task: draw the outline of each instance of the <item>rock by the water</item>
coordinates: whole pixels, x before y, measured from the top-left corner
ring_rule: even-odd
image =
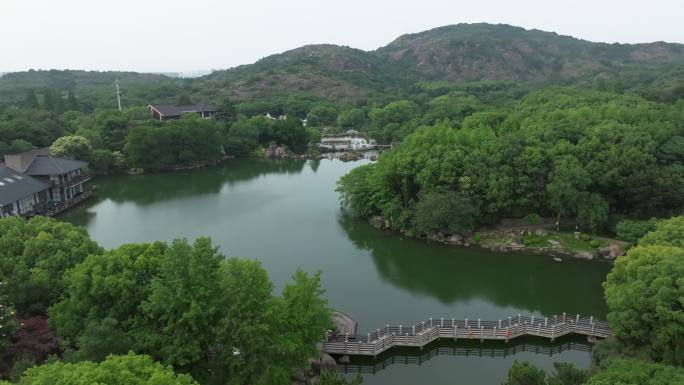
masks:
[[[449,244],[456,245],[463,245],[464,240],[463,236],[462,236],[458,234],[453,234],[446,238],[445,242]]]
[[[558,257],[554,257],[553,260],[556,262],[562,262],[562,259]]]
[[[599,254],[606,259],[612,260],[622,255],[623,254],[619,247],[614,244],[609,245],[609,246],[599,249]]]
[[[594,259],[594,254],[591,252],[584,251],[582,252],[578,252],[573,255],[574,259],[575,258],[590,260]]]
[[[304,369],[300,368],[294,370],[292,377],[292,378],[295,382],[306,383],[307,379],[306,373]]]
[[[387,229],[391,226],[389,226],[389,221],[388,221],[382,216],[375,216],[371,218],[370,222],[371,226],[372,226],[377,229]]]
[[[322,369],[327,370],[336,370],[337,364],[337,363],[333,357],[326,353],[321,353],[320,360]]]
[[[313,376],[309,381],[309,385],[320,385],[320,377],[318,376]]]
[[[534,230],[535,235],[541,236],[544,236],[548,235],[548,231],[542,228],[538,228]]]
[[[321,366],[322,368],[321,360],[317,358],[310,358],[309,361],[309,365],[314,373],[315,374],[320,374],[321,372]]]
[[[349,355],[344,355],[339,358],[339,362],[342,364],[348,364],[350,363],[350,359]]]
[[[286,158],[287,156],[287,152],[285,148],[286,147],[279,146],[273,143],[265,150],[264,156],[267,158],[274,158],[279,159]]]

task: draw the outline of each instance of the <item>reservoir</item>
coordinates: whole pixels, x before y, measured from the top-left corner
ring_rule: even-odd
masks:
[[[102,177],[93,182],[98,186],[97,196],[63,215],[60,219],[85,227],[93,239],[108,249],[127,243],[209,236],[225,255],[260,260],[279,291],[299,266],[309,272],[322,271],[322,279],[329,305],[357,319],[362,334],[390,324],[412,325],[433,317],[497,320],[520,314],[540,316],[567,313],[589,315],[605,319],[606,311],[601,284],[610,268],[609,263],[565,258],[562,263],[554,262],[550,256],[529,254],[495,253],[477,248],[456,248],[403,237],[397,234],[375,230],[365,222],[343,215],[335,189],[337,180],[350,170],[369,161],[345,162],[325,159],[321,160],[234,160],[212,168],[163,174]],[[397,350],[370,360],[353,360],[349,370],[364,370],[364,384],[405,385],[429,382],[434,385],[459,384],[500,384],[514,360],[528,360],[550,371],[553,361],[570,361],[581,367],[589,367],[589,345],[582,338],[567,338],[552,342],[530,339],[481,344],[477,341],[441,342],[421,350]]]

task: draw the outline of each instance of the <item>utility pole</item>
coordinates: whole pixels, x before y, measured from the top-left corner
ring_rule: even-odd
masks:
[[[115,93],[117,97],[118,107],[120,113],[122,111],[120,95],[121,95],[121,93],[119,87],[118,78],[119,77],[115,78]]]

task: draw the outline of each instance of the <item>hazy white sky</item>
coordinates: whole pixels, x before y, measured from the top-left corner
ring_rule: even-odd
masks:
[[[15,71],[36,68],[155,71],[183,71],[224,68],[251,63],[265,56],[312,43],[332,43],[370,50],[383,46],[401,34],[416,32],[448,24],[479,22],[502,23],[550,31],[594,41],[617,42],[648,42],[661,40],[684,43],[684,0],[424,0],[223,0],[0,0],[0,71]]]

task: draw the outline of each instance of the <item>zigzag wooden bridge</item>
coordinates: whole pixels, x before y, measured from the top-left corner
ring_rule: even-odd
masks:
[[[432,342],[441,338],[458,339],[500,340],[504,341],[523,336],[535,336],[553,339],[570,334],[584,335],[591,339],[612,337],[612,332],[607,322],[590,317],[583,317],[578,314],[574,316],[569,316],[564,313],[550,317],[525,316],[519,315],[496,321],[444,319],[430,319],[417,325],[407,326],[386,326],[366,335],[328,335],[323,343],[322,351],[329,354],[376,356],[396,346],[405,347],[417,347],[422,348]]]

